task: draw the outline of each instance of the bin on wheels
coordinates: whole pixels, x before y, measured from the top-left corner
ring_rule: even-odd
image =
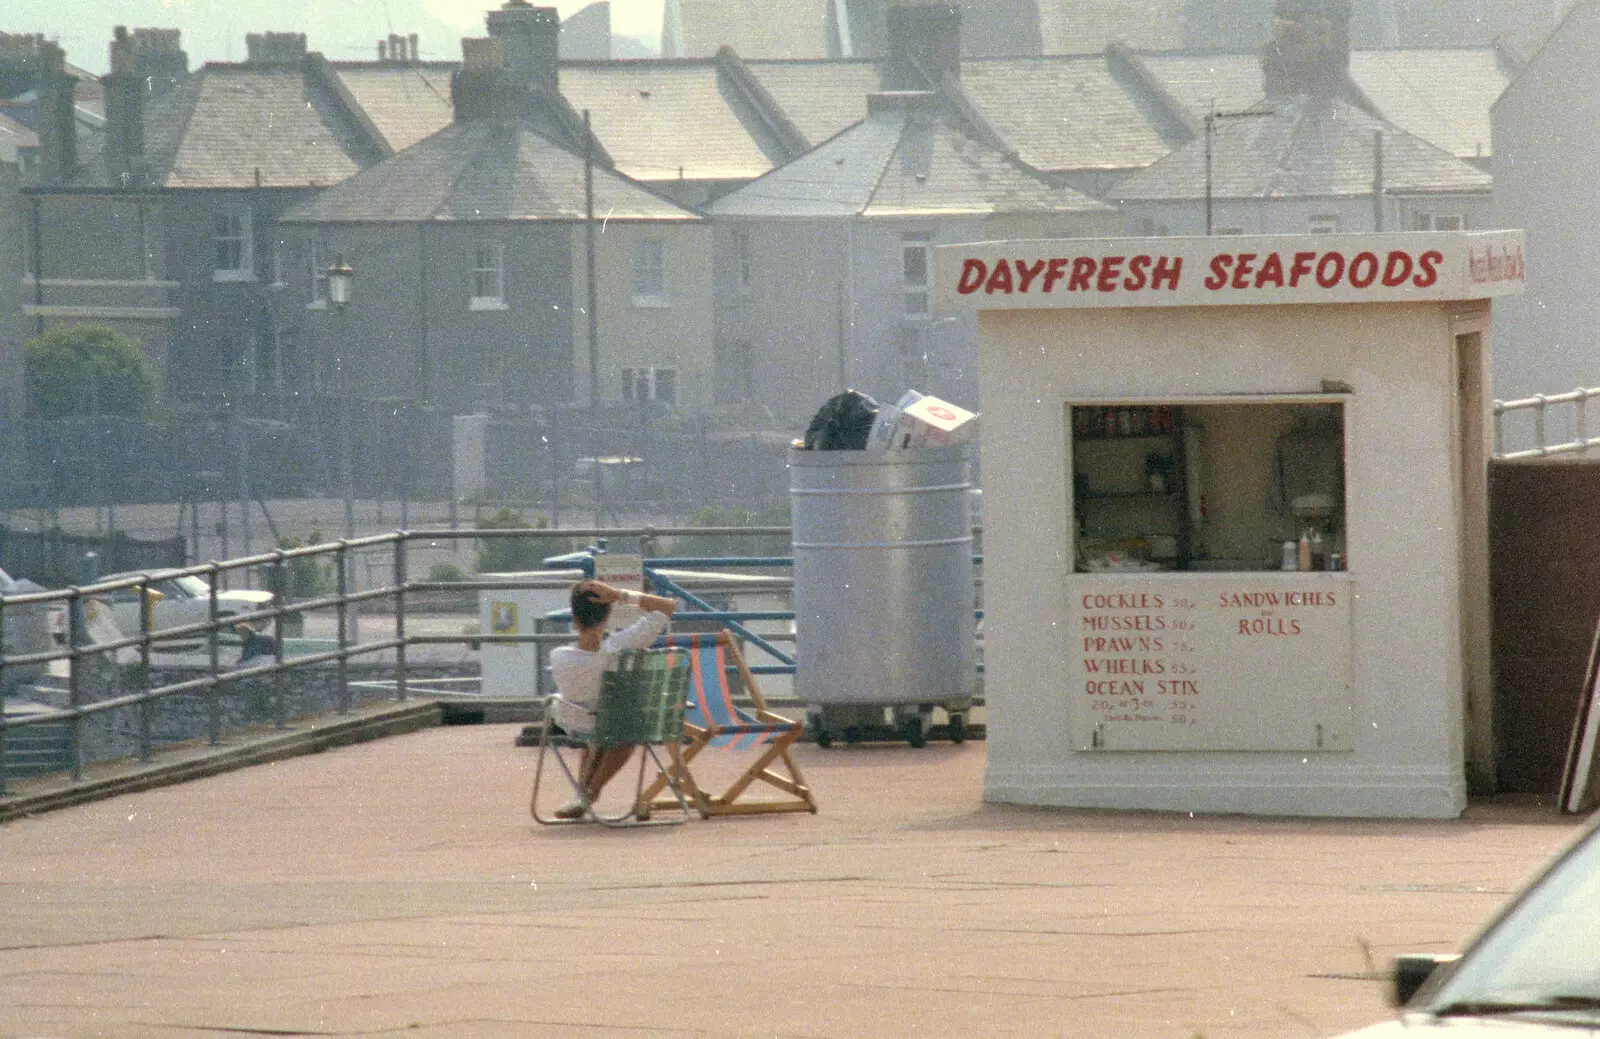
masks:
[[[865,737],[886,724],[915,747],[925,742],[936,706],[949,714],[951,739],[961,740],[976,682],[973,554],[968,444],[890,452],[791,450],[789,458],[793,532],[793,590],[797,645],[796,696],[807,705],[807,726],[820,746]]]

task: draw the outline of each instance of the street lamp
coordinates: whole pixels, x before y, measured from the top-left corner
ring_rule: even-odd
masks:
[[[353,456],[350,416],[351,390],[347,350],[346,309],[351,300],[354,280],[354,269],[339,255],[326,271],[328,299],[338,314],[338,352],[336,356],[339,393],[338,409],[341,441],[340,460],[344,502],[344,535],[347,540],[355,537],[354,520]],[[346,590],[354,591],[355,567],[347,551],[344,556]],[[349,615],[352,637],[357,639],[355,610],[349,609]]]

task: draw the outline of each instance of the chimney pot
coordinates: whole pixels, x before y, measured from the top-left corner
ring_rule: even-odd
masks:
[[[281,32],[250,33],[246,37],[248,60],[251,65],[286,65],[297,64],[307,56],[306,37],[304,33]]]
[[[1270,38],[1260,54],[1267,96],[1309,95],[1326,97],[1341,94],[1347,82],[1350,58],[1349,25],[1351,14],[1351,0],[1276,0]]]
[[[536,7],[523,0],[508,0],[502,8],[488,13],[486,20],[489,35],[504,42],[505,64],[527,84],[552,92],[558,91],[560,17],[555,7]]]

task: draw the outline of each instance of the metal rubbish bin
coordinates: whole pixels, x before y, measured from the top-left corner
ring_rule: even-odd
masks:
[[[793,591],[797,645],[796,697],[807,705],[808,726],[820,746],[828,746],[837,735],[851,741],[886,723],[916,747],[924,743],[935,706],[949,713],[951,738],[961,740],[976,681],[973,551],[968,444],[894,452],[790,450],[789,461],[793,532]]]

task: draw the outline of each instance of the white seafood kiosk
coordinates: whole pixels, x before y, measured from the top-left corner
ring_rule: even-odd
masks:
[[[978,313],[984,503],[986,800],[1023,804],[1224,813],[1450,818],[1465,809],[1467,767],[1491,755],[1486,520],[1488,301],[1522,289],[1521,232],[986,242],[938,250],[941,310]]]

